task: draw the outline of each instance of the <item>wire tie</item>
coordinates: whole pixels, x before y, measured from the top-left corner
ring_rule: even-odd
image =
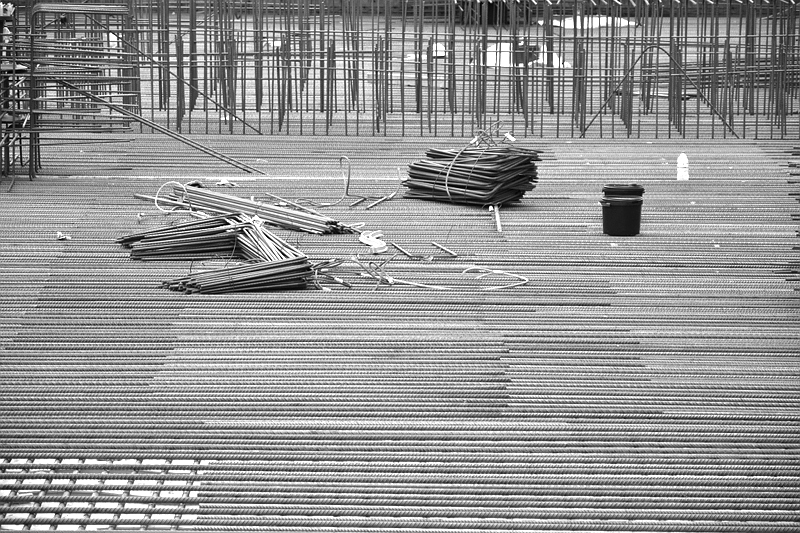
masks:
[[[482,267],[473,266],[462,271],[462,274],[477,271],[481,273],[474,279],[481,279],[491,274],[505,276],[517,279],[519,281],[505,285],[488,287],[483,288],[479,290],[485,291],[498,290],[522,286],[528,283],[529,279],[523,276],[505,271],[489,269]]]

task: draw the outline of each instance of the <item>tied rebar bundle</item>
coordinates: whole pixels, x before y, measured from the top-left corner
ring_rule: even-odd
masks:
[[[257,262],[250,264],[244,264],[233,267],[196,273],[187,276],[163,282],[162,286],[171,290],[189,293],[197,293],[216,294],[238,292],[249,292],[273,290],[303,289],[307,287],[306,280],[314,274],[306,257],[297,258],[271,262]]]
[[[528,191],[533,190],[538,179],[536,162],[541,160],[538,151],[504,145],[458,149],[429,149],[426,153],[427,158],[413,163],[409,165],[408,176],[404,183],[408,190],[404,197],[466,204],[487,205],[502,205],[517,201]]]
[[[190,183],[183,185],[178,183],[173,188],[173,192],[165,198],[171,205],[205,212],[211,214],[236,215],[240,213],[258,217],[265,223],[286,229],[317,234],[324,234],[353,233],[353,229],[327,216],[307,208],[276,197],[283,205],[273,205],[210,190],[197,183]]]
[[[222,293],[306,288],[306,282],[313,274],[313,270],[306,256],[288,243],[266,230],[258,217],[241,214],[234,216],[222,216],[210,217],[121,237],[117,242],[129,248],[132,260],[199,260],[211,258],[222,258],[227,262],[224,268],[194,272],[186,276],[163,282],[163,287],[176,291],[191,293]]]

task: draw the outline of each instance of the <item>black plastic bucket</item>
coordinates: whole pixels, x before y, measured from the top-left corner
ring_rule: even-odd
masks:
[[[645,190],[644,187],[638,184],[608,184],[604,186],[602,191],[605,196],[642,196]]]
[[[603,208],[603,233],[615,236],[631,236],[639,234],[641,222],[641,210],[643,201],[641,196],[605,196],[600,202]]]

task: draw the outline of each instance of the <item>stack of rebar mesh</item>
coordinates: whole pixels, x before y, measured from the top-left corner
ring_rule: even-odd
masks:
[[[538,179],[536,162],[540,160],[539,151],[506,145],[497,145],[486,147],[469,147],[462,149],[429,149],[426,153],[427,158],[413,163],[409,165],[408,176],[404,183],[408,190],[404,197],[476,205],[502,205],[520,200],[526,192],[534,189]]]
[[[312,233],[339,233],[351,231],[347,226],[316,212],[266,204],[217,192],[199,186],[177,184],[172,193],[158,201],[175,208],[182,207],[193,213],[199,219],[122,237],[117,242],[130,249],[130,258],[138,260],[195,260],[218,259],[225,261],[224,267],[192,273],[187,276],[163,282],[163,286],[171,290],[189,293],[222,293],[306,288],[308,280],[314,276],[314,269],[305,254],[266,229],[265,225]]]

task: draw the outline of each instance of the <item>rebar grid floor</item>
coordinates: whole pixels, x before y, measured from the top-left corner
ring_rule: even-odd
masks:
[[[346,223],[361,223],[402,247],[374,257],[355,235],[311,235],[274,230],[314,260],[356,257],[379,263],[394,279],[442,288],[377,283],[349,261],[335,272],[353,288],[224,295],[184,295],[160,288],[160,282],[225,260],[202,263],[132,261],[115,238],[173,221],[133,194],[153,195],[165,181],[200,179],[212,187],[224,176],[239,186],[220,190],[245,197],[334,200],[342,193],[339,156],[352,158],[353,194],[384,195],[395,190],[397,169],[422,156],[427,146],[459,147],[463,140],[411,139],[206,138],[217,149],[263,170],[268,176],[251,176],[161,138],[138,136],[134,142],[90,147],[84,154],[51,149],[40,178],[0,182],[0,329],[3,385],[0,389],[0,529],[164,529],[234,531],[605,531],[794,532],[800,527],[798,443],[800,324],[798,233],[798,143],[651,141],[523,141],[524,146],[543,150],[538,185],[519,205],[500,208],[501,230],[488,209],[396,198],[369,209],[343,202],[322,212]],[[645,187],[641,235],[615,238],[602,233],[601,186],[635,182]],[[675,181],[675,159],[684,150],[690,158],[690,181]],[[469,267],[514,273],[528,280],[523,286],[501,275],[478,277]]]

